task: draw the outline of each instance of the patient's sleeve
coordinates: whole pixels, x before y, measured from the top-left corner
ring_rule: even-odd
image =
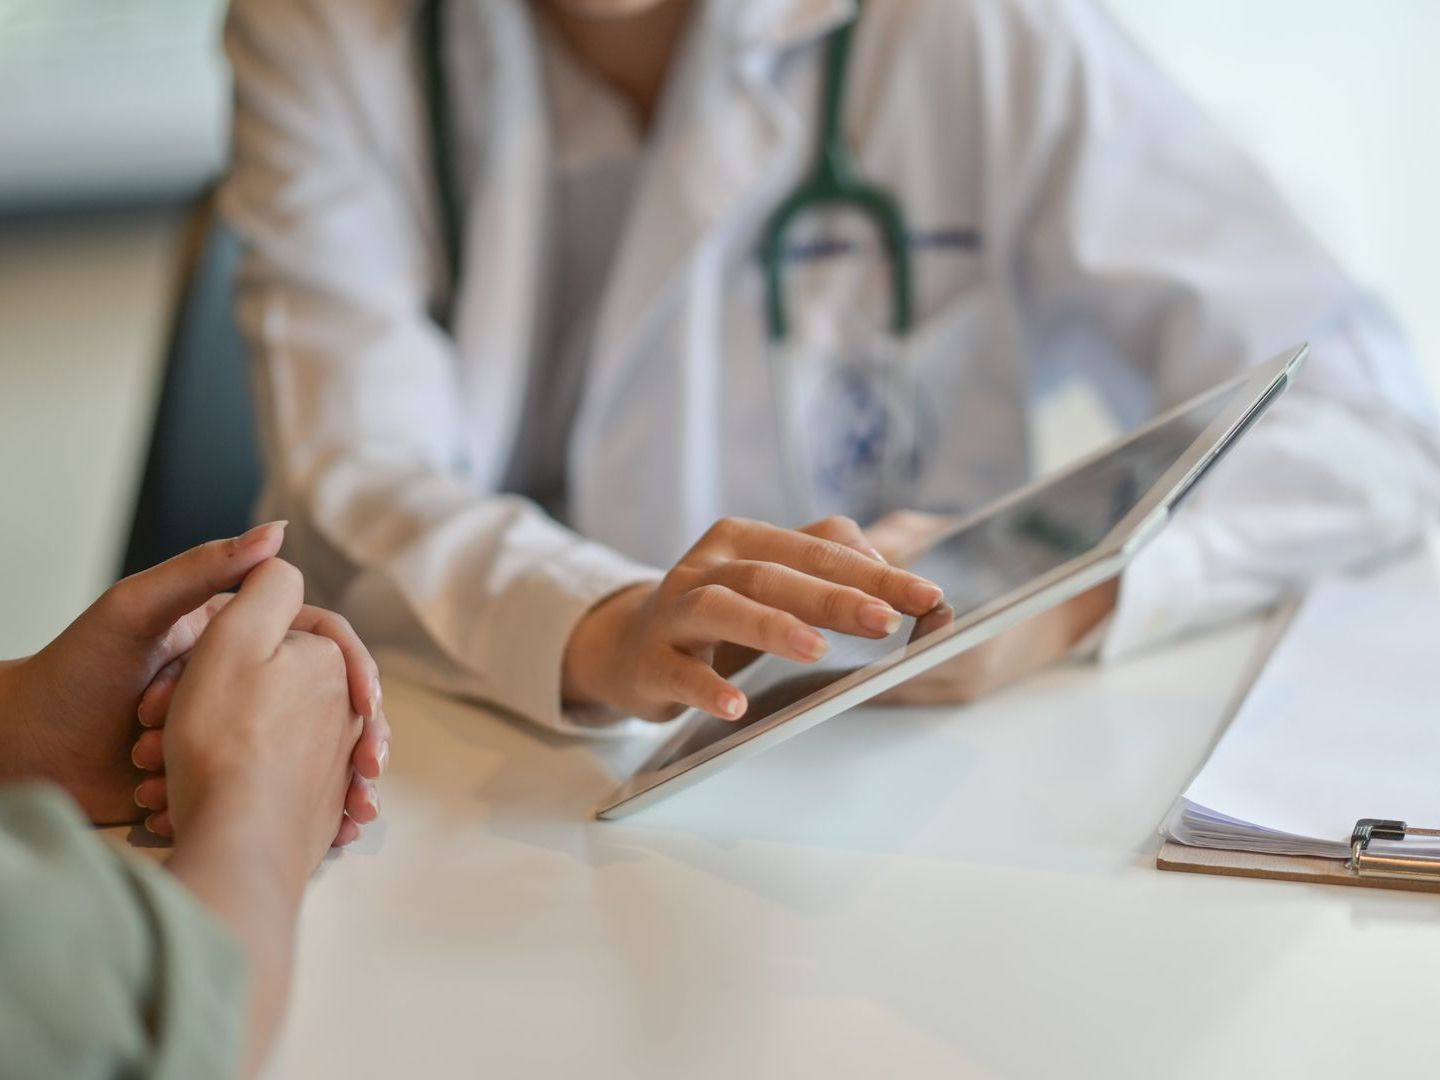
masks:
[[[116,851],[94,833],[58,788],[26,783],[0,788],[0,1078],[64,1077],[68,1080],[125,1077],[197,1079],[235,1075],[239,1061],[245,990],[241,952],[215,920],[159,867]]]

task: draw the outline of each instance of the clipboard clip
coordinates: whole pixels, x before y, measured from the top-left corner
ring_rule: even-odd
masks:
[[[1440,881],[1440,854],[1407,853],[1392,847],[1382,851],[1369,849],[1372,840],[1400,843],[1414,837],[1440,837],[1440,829],[1426,829],[1411,827],[1401,820],[1362,818],[1357,821],[1351,837],[1351,857],[1348,868],[1358,877],[1375,879]]]

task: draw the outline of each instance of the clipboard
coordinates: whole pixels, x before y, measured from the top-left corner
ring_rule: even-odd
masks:
[[[1157,870],[1434,893],[1440,892],[1440,828],[1417,827],[1397,819],[1364,817],[1356,821],[1349,838],[1348,856],[1297,855],[1192,845],[1165,836],[1155,857]],[[1293,595],[1276,613],[1260,641],[1228,707],[1228,715],[1207,755],[1207,763],[1296,621],[1303,598]]]
[[[1440,893],[1440,856],[1404,852],[1405,841],[1420,837],[1440,837],[1440,829],[1413,828],[1401,821],[1365,818],[1358,821],[1351,837],[1350,859],[1332,859],[1308,856],[1283,855],[1191,846],[1166,839],[1155,859],[1158,870],[1412,891]],[[1371,841],[1383,842],[1372,849]]]

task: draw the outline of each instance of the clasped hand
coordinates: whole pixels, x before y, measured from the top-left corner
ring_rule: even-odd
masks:
[[[172,733],[163,730],[174,708],[184,701],[222,717],[244,717],[279,703],[249,700],[267,694],[295,694],[284,715],[304,717],[316,694],[336,686],[357,721],[343,815],[337,814],[333,841],[348,844],[379,813],[374,784],[387,763],[390,732],[381,708],[377,666],[348,623],[338,615],[301,604],[303,586],[298,572],[275,559],[284,536],[283,522],[256,527],[242,537],[205,544],[116,584],[40,653],[0,670],[7,709],[5,778],[41,777],[61,782],[95,824],[129,823],[148,810],[147,825],[159,835],[172,835],[175,825],[170,806],[175,782],[165,771],[170,740],[187,738],[190,725]],[[272,634],[278,618],[283,632],[269,645],[273,665],[247,686],[240,663],[248,644]],[[224,728],[210,733],[223,746]],[[240,595],[221,592],[244,583]],[[227,614],[245,596],[242,610]]]

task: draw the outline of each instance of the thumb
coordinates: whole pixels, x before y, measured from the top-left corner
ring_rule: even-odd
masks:
[[[118,624],[114,628],[137,637],[158,637],[188,613],[196,609],[217,593],[238,585],[253,568],[278,553],[284,538],[285,520],[259,525],[239,537],[210,542],[191,549],[156,566],[118,582],[106,595],[106,607]]]

